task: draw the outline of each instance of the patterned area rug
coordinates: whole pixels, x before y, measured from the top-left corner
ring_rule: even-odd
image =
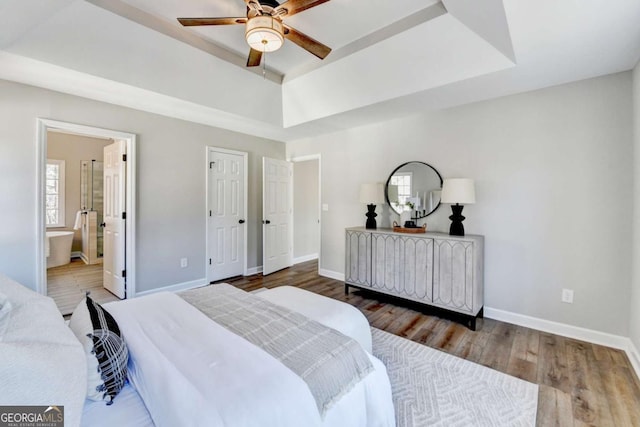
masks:
[[[523,426],[535,426],[539,386],[485,367],[374,328],[372,328],[374,355],[386,365],[391,383],[398,427],[439,426],[443,427],[464,426],[506,426],[510,427]]]

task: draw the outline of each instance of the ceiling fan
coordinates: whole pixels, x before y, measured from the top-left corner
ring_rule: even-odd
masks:
[[[246,24],[245,37],[251,49],[247,62],[247,67],[259,66],[264,52],[271,52],[280,48],[284,42],[284,37],[321,59],[323,59],[331,52],[330,48],[308,36],[283,23],[283,19],[326,2],[330,0],[288,0],[281,4],[274,0],[244,0],[247,6],[247,17],[177,18],[183,26],[226,25]]]

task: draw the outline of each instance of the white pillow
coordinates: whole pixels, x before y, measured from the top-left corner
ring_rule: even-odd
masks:
[[[125,385],[127,376],[128,349],[115,320],[106,310],[88,296],[78,304],[70,319],[69,326],[83,346],[87,360],[87,398],[96,401],[105,400],[109,406],[113,400]]]
[[[81,345],[66,325],[60,312],[52,299],[38,294],[10,279],[0,273],[0,293],[2,297],[0,304],[0,327],[4,329],[0,336],[0,405],[55,405],[64,406],[65,426],[71,427],[80,426],[82,409],[86,394],[86,362]]]

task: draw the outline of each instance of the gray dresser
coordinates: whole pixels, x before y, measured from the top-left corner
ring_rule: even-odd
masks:
[[[475,330],[476,318],[483,315],[483,256],[484,240],[483,236],[469,235],[462,237],[439,233],[410,234],[393,232],[389,229],[368,230],[362,227],[346,228],[345,273],[345,293],[352,287],[366,289],[462,314],[471,330]]]

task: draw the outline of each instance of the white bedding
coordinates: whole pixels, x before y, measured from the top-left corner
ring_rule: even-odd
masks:
[[[271,302],[302,314],[328,327],[332,328],[357,341],[367,352],[372,353],[372,338],[369,324],[365,316],[356,308],[346,303],[290,286],[281,286],[261,292],[255,295]]]
[[[86,400],[85,403],[82,418],[81,427],[112,427],[117,426],[124,427],[128,426],[143,427],[153,427],[154,424],[140,396],[130,384],[127,384],[117,396],[112,405],[107,406],[104,401],[96,401]]]
[[[169,293],[158,293],[147,297],[108,304],[104,306],[116,319],[128,343],[130,354],[130,379],[144,401],[156,426],[265,426],[283,427],[314,426],[391,426],[395,424],[390,385],[384,364],[370,355],[375,370],[348,393],[321,419],[307,384],[283,365],[263,351],[220,326],[177,296]],[[117,396],[113,408],[118,406]]]

